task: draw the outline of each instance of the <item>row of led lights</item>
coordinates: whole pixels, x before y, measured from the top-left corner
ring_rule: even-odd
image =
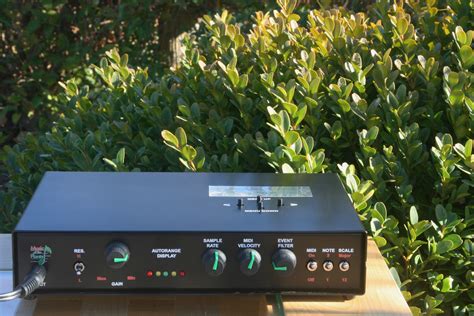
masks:
[[[179,276],[180,277],[184,277],[186,276],[186,272],[182,270],[178,272],[176,271],[170,271],[172,272],[166,271],[156,271],[154,272],[150,270],[146,272],[147,279],[148,278],[152,278],[153,276],[160,277],[166,277],[164,278],[171,276],[171,277],[175,277]]]

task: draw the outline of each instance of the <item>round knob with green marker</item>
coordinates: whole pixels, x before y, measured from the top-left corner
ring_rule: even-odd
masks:
[[[291,250],[287,249],[280,249],[274,253],[272,257],[272,269],[279,275],[284,276],[288,276],[292,274],[296,266],[297,260],[295,254]]]
[[[226,264],[227,259],[225,253],[218,249],[209,249],[203,254],[202,258],[202,262],[204,266],[205,272],[211,276],[217,276],[221,275],[224,271]]]
[[[130,251],[128,247],[124,243],[118,242],[113,242],[107,246],[105,253],[107,265],[111,268],[116,269],[122,268],[130,259]]]
[[[257,250],[253,249],[243,249],[245,250],[241,251],[238,257],[240,264],[240,269],[242,273],[248,276],[251,276],[256,274],[260,268],[261,262],[261,256],[259,252]]]

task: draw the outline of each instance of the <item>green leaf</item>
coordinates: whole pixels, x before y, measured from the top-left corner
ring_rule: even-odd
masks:
[[[230,79],[233,86],[235,87],[238,85],[240,78],[239,80],[239,75],[237,71],[234,69],[227,69],[227,74],[229,78]]]
[[[446,292],[450,291],[452,288],[453,278],[451,277],[446,277],[448,278],[444,278],[442,282],[441,292],[445,293]]]
[[[397,20],[397,29],[400,35],[404,35],[407,32],[409,24],[407,20],[405,18],[401,18]]]
[[[368,131],[367,136],[367,137],[369,140],[374,141],[377,137],[379,130],[380,129],[376,126],[371,127]]]
[[[175,134],[177,138],[179,147],[182,147],[186,145],[187,143],[187,138],[185,130],[181,127],[178,127],[176,130]]]
[[[245,42],[245,38],[241,34],[237,34],[234,39],[235,47],[238,48],[244,46]]]
[[[463,244],[463,240],[462,239],[459,235],[455,234],[451,234],[447,236],[442,240],[445,241],[450,241],[452,244],[452,248],[451,246],[450,250],[453,250],[459,247]]]
[[[288,173],[295,173],[293,169],[289,164],[285,163],[282,166],[282,172],[287,174]]]
[[[195,158],[194,157],[194,162],[198,170],[203,168],[205,161],[205,153],[203,148],[202,147],[198,147],[197,150],[197,154]]]
[[[474,140],[470,139],[468,141],[467,139],[465,146],[464,145],[465,151],[464,153],[466,158],[467,160],[472,154],[473,145],[473,141]]]
[[[225,35],[223,35],[222,37],[221,35],[220,41],[223,48],[227,50],[230,46],[232,42],[231,38],[229,36]]]
[[[346,100],[342,99],[340,99],[337,101],[344,113],[345,112],[349,112],[351,108],[350,109],[350,105]]]
[[[125,162],[125,148],[121,148],[118,152],[116,156],[116,161],[121,164],[123,165]]]
[[[248,75],[246,74],[244,74],[240,76],[238,87],[240,89],[245,89],[247,87],[248,81]]]
[[[74,96],[78,94],[78,88],[76,84],[72,81],[68,81],[66,87],[66,93],[70,96]]]
[[[287,111],[283,110],[279,113],[281,120],[280,130],[283,132],[283,135],[287,135],[285,134],[290,130],[291,124],[289,115]]]
[[[113,60],[116,64],[120,64],[120,56],[117,49],[114,48],[114,49],[107,51],[106,54],[109,58]]]
[[[387,217],[387,211],[384,203],[382,202],[376,202],[374,206],[374,210],[378,216],[375,216],[382,222],[384,222]]]
[[[199,121],[201,117],[199,104],[197,103],[193,103],[191,106],[191,111],[192,117],[195,121]]]
[[[282,124],[282,117],[280,115],[276,114],[272,114],[270,117],[271,121],[277,126],[283,125]]]
[[[120,59],[120,64],[122,67],[126,67],[128,64],[128,60],[129,58],[128,54],[125,54],[121,56]]]
[[[298,108],[295,104],[288,102],[282,102],[282,104],[285,109],[289,114],[289,115],[293,117],[297,111],[298,109]]]
[[[310,86],[310,93],[314,95],[315,94],[318,92],[321,81],[322,80],[318,77],[317,77],[311,81]]]
[[[466,45],[465,45],[460,48],[460,54],[461,60],[466,70],[472,66],[473,64],[474,66],[474,54],[473,50],[470,46]]]
[[[358,186],[357,182],[355,178],[352,174],[348,174],[346,178],[346,183],[349,188],[350,188],[351,192],[356,192],[358,187]]]
[[[380,236],[376,236],[372,238],[374,239],[374,240],[379,248],[383,247],[387,244],[387,240],[384,238]]]
[[[416,222],[418,223],[412,224],[414,229],[416,233],[416,237],[418,237],[419,236],[430,228],[432,227],[432,226],[430,222],[426,220],[424,220],[420,221]]]
[[[165,141],[169,145],[174,147],[179,148],[179,142],[176,136],[172,133],[167,130],[163,130],[161,133],[162,136]]]
[[[418,215],[417,210],[415,206],[411,206],[410,211],[410,221],[412,225],[416,225],[414,224],[418,223]]]
[[[467,38],[466,34],[461,26],[457,26],[455,29],[456,38],[460,45],[461,46],[467,44]]]
[[[444,224],[446,224],[447,216],[446,210],[445,210],[443,206],[438,204],[437,206],[436,204],[435,211],[436,217],[439,223]]]
[[[438,242],[437,247],[437,252],[438,254],[442,254],[448,252],[453,247],[453,243],[451,241],[447,240],[446,241],[442,240],[443,241]]]
[[[114,168],[115,169],[117,169],[117,167],[116,163],[111,160],[107,158],[103,158],[103,161]]]
[[[459,247],[463,243],[462,239],[459,235],[455,234],[452,234],[447,236],[441,241],[437,243],[437,252],[438,254],[442,254],[453,250]]]
[[[291,145],[295,143],[299,138],[300,137],[298,133],[295,131],[290,131],[285,134],[285,141],[287,145]]]
[[[462,103],[464,99],[464,95],[463,91],[459,90],[455,89],[457,90],[452,90],[451,93],[448,98],[449,102],[453,105],[457,105]]]
[[[189,145],[185,145],[181,150],[181,153],[184,158],[188,161],[193,161],[197,154],[197,152],[195,148]]]
[[[295,126],[297,126],[302,122],[306,115],[307,110],[307,106],[305,105],[297,111],[295,115],[296,117]]]
[[[401,281],[397,271],[394,267],[392,267],[389,269],[392,276],[396,283],[397,283],[398,287],[402,286],[401,285]]]
[[[307,105],[313,108],[317,108],[318,107],[318,103],[315,99],[308,97],[304,97],[304,99]]]

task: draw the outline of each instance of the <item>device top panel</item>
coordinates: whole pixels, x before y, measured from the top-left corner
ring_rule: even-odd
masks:
[[[15,231],[158,231],[209,232],[213,231],[242,232],[362,232],[363,229],[350,201],[336,174],[280,174],[258,173],[160,173],[74,172],[48,172],[43,178]]]

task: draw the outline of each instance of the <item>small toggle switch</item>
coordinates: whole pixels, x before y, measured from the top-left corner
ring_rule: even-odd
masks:
[[[277,206],[280,207],[284,206],[284,203],[282,198],[279,198],[277,201]]]
[[[261,201],[257,202],[257,206],[258,210],[260,210],[264,209],[264,204],[262,199]]]
[[[339,263],[339,267],[341,271],[345,272],[349,270],[350,269],[350,265],[349,262],[348,262],[344,260]]]
[[[257,203],[261,202],[262,200],[263,202],[262,196],[258,195],[257,198]]]
[[[74,265],[74,270],[79,276],[85,269],[85,264],[81,261],[77,261]]]
[[[310,260],[308,261],[306,266],[308,271],[313,272],[317,270],[318,265],[316,261],[314,260]]]
[[[323,265],[323,269],[328,272],[333,270],[333,268],[334,266],[332,261],[328,260],[324,261]]]
[[[237,206],[240,208],[244,206],[244,203],[242,198],[239,198],[237,202]]]

